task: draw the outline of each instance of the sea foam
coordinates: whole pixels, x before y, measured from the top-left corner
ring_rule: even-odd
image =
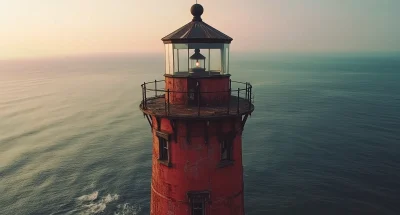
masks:
[[[116,194],[108,194],[100,199],[99,198],[99,192],[97,191],[91,194],[85,195],[82,196],[77,198],[82,204],[81,206],[83,210],[81,214],[89,215],[93,214],[97,214],[103,212],[106,208],[108,203],[110,203],[118,200],[120,195]]]
[[[84,195],[78,198],[79,201],[92,201],[97,199],[98,197],[98,191],[94,192],[93,193],[88,195]]]

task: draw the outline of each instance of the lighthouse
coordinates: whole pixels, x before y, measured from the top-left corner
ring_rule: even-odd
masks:
[[[199,4],[194,4],[190,10],[194,18],[187,24],[161,39],[165,47],[165,66],[164,79],[142,83],[142,99],[140,108],[150,125],[152,137],[152,170],[150,215],[244,215],[244,192],[242,150],[242,136],[247,119],[254,110],[252,85],[247,82],[231,80],[230,67],[230,45],[233,39],[225,34],[205,23],[201,16],[205,9]]]

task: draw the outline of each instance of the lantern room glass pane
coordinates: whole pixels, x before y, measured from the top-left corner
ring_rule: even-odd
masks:
[[[209,66],[210,61],[209,56],[210,49],[201,49],[201,52],[204,57],[205,55],[204,67],[207,72],[210,70],[210,64]]]
[[[176,49],[186,49],[187,51],[188,47],[188,44],[173,44],[173,48]]]
[[[189,71],[190,63],[188,55],[188,44],[172,44],[174,61],[174,75],[176,75],[176,73],[182,73],[187,72]]]
[[[168,74],[173,75],[174,61],[174,55],[172,47],[172,44],[165,44],[165,67],[166,69],[165,74]]]
[[[224,47],[225,54],[224,61],[224,74],[229,74],[229,64],[230,54],[229,50],[230,46],[229,44],[225,44]]]
[[[166,44],[165,47],[165,74],[169,74],[169,59],[168,48],[168,44]]]
[[[210,71],[213,72],[221,72],[221,49],[210,49]]]
[[[178,49],[173,49],[174,63],[174,69],[173,71],[174,73],[179,72],[181,68],[180,69],[179,61],[180,60],[179,56],[180,58],[179,54]]]
[[[179,60],[179,72],[188,72],[189,65],[188,64],[189,60],[188,55],[188,50],[186,49],[177,49],[179,57],[178,56]]]
[[[172,75],[173,75],[174,71],[174,54],[172,46],[172,44],[169,44],[168,48],[169,54],[169,61],[170,59],[169,68],[169,74]]]

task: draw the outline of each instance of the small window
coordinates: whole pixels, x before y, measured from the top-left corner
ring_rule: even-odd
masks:
[[[169,139],[169,135],[170,134],[159,131],[156,131],[156,134],[158,138],[159,146],[159,154],[158,161],[162,164],[167,165],[165,166],[171,167],[170,158],[170,154],[169,149],[170,151]]]
[[[233,160],[232,155],[232,140],[226,140],[228,139],[221,141],[221,160],[223,161],[228,160],[230,160],[228,161]]]
[[[165,139],[161,137],[158,137],[159,141],[159,160],[163,161],[167,161],[169,160],[168,145],[168,141]]]
[[[204,212],[204,201],[203,201],[200,199],[194,199],[192,203],[192,215],[202,215],[206,214]]]
[[[191,210],[191,214],[189,215],[206,215],[206,202],[208,202],[210,198],[210,193],[207,191],[195,192],[191,191],[193,192],[188,192],[188,196],[190,204]]]

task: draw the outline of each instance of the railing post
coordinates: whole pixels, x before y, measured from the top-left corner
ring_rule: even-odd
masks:
[[[198,116],[200,116],[200,94],[201,96],[199,87],[197,88],[198,90],[198,97],[197,98],[198,102],[197,100],[198,108]]]
[[[164,101],[164,107],[165,115],[167,115],[167,105],[168,97],[167,99],[168,94],[167,96],[167,91],[164,90],[164,98],[165,96]]]
[[[252,86],[251,86],[250,90],[249,94],[250,92],[250,100],[249,98],[250,105],[251,106],[253,102],[252,101],[252,96],[253,98],[252,91]],[[248,108],[250,109],[251,107]]]
[[[154,84],[155,82],[155,97],[157,97],[157,80],[155,80]]]
[[[238,88],[237,103],[237,113],[239,116],[240,110],[239,111],[240,106],[239,108],[240,104],[240,88]]]
[[[248,88],[246,92],[247,94],[247,100],[249,104],[249,110],[250,108],[251,104],[250,106],[251,103],[250,102],[251,98],[250,93],[251,85],[252,84],[248,83]]]
[[[246,82],[246,93],[245,98],[247,101],[248,97],[248,82]]]
[[[146,82],[143,83],[144,91],[144,101],[143,106],[144,104],[144,109],[147,109],[147,99],[146,95],[147,97],[146,83]]]
[[[167,94],[168,92],[168,96],[167,111],[168,111],[167,114],[168,116],[170,113],[170,89],[168,89]]]
[[[248,100],[247,100],[249,108],[250,111],[251,105],[251,92],[250,94],[251,89],[251,85],[249,83],[248,93],[247,91],[248,96]]]
[[[228,94],[227,110],[227,114],[229,115],[230,113],[231,99],[231,88],[229,88],[227,92]]]
[[[144,90],[143,85],[141,85],[142,91],[142,107],[144,110]]]

